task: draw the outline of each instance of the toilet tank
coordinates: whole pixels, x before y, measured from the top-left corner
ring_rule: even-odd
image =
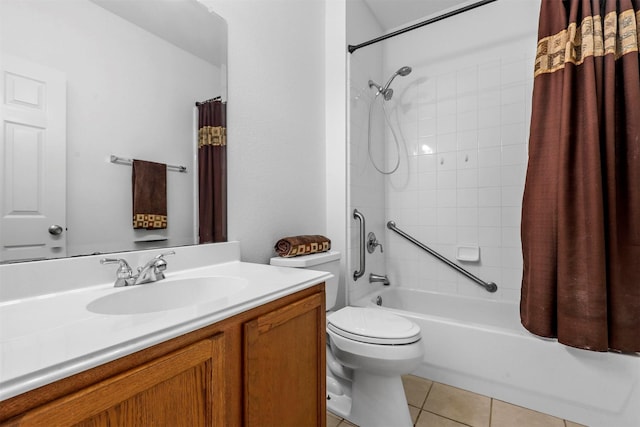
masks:
[[[292,257],[274,257],[270,259],[270,264],[276,266],[298,268],[304,268],[314,270],[329,272],[333,274],[332,278],[326,280],[325,284],[326,302],[326,310],[333,308],[336,304],[339,285],[340,261],[340,252],[334,251],[325,252],[307,255]]]

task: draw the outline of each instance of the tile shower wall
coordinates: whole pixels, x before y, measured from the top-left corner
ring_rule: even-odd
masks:
[[[389,40],[383,46],[384,76],[390,75],[405,64],[414,69],[408,77],[396,77],[393,84],[395,96],[387,105],[391,122],[401,140],[401,166],[397,172],[385,179],[385,218],[396,222],[398,226],[450,259],[455,259],[458,246],[479,246],[480,262],[458,262],[485,281],[494,281],[500,289],[493,295],[387,229],[384,235],[386,269],[394,285],[451,293],[518,301],[522,266],[520,234],[520,210],[526,170],[533,67],[535,52],[539,2],[535,0],[503,0]],[[391,135],[387,132],[387,166],[394,164],[396,152]]]

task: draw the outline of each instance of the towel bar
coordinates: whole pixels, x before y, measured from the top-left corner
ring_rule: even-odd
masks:
[[[124,158],[113,155],[111,155],[110,158],[110,162],[112,163],[116,163],[130,165],[134,162],[132,159]],[[179,172],[186,173],[187,171],[187,167],[179,165],[167,165],[167,169],[174,170]]]

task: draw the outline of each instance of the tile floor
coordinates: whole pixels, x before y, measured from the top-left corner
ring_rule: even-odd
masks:
[[[415,427],[557,427],[584,427],[582,425],[474,393],[414,376],[408,375],[403,377],[403,382],[410,411]],[[355,425],[327,412],[327,427],[344,427]]]

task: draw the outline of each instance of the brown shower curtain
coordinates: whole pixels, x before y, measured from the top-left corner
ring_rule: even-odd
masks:
[[[220,98],[216,98],[200,103],[196,103],[199,115],[199,131],[198,154],[199,178],[199,243],[222,242],[227,241],[227,226],[226,213],[227,209],[226,160],[226,103],[222,102]]]
[[[597,351],[616,350],[626,352],[640,352],[640,77],[638,47],[640,0],[542,0],[535,72],[529,158],[522,213],[522,237],[524,264],[521,304],[521,322],[530,331],[540,336],[555,337],[566,345]]]

